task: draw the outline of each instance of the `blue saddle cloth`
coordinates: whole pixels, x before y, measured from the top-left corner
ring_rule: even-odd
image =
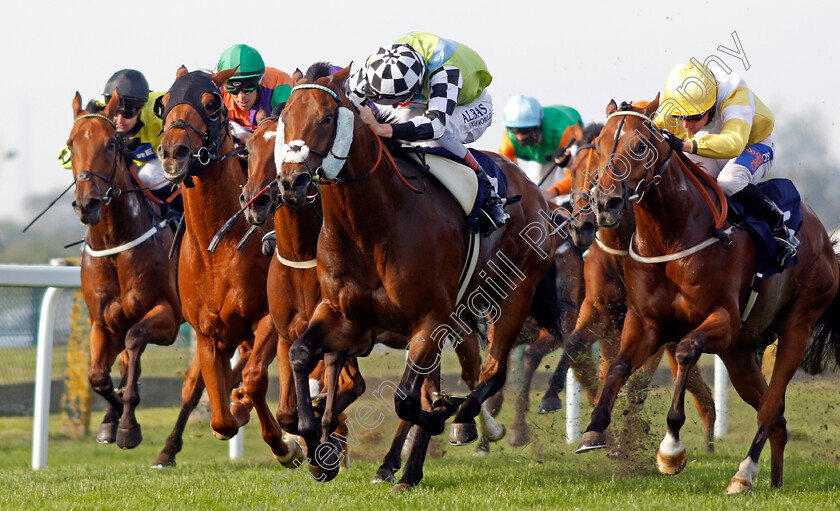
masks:
[[[495,184],[497,193],[500,198],[506,198],[508,184],[506,176],[501,169],[491,157],[477,150],[472,149],[468,149],[484,170],[491,182]],[[471,211],[467,218],[469,227],[472,232],[475,229],[482,200],[487,191],[485,183],[480,180],[478,182],[478,190],[475,202]],[[467,166],[467,164],[463,159],[456,156],[445,148],[439,147],[424,147],[424,152],[447,158]],[[507,203],[512,203],[516,200],[510,199]]]
[[[764,222],[745,215],[743,206],[733,199],[728,198],[729,207],[728,220],[739,228],[749,231],[753,240],[756,250],[756,273],[761,273],[766,278],[779,272],[773,262],[776,249],[776,242],[771,234],[770,227]],[[785,223],[788,229],[792,229],[795,233],[799,231],[803,221],[800,195],[792,182],[787,179],[771,179],[757,184],[767,197],[774,201],[785,214]],[[798,263],[798,257],[795,257],[787,264],[786,268]]]

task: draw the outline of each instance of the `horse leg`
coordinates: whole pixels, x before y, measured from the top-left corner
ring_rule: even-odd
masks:
[[[691,332],[680,340],[676,348],[675,355],[678,366],[672,405],[667,415],[667,432],[659,447],[656,460],[657,468],[663,473],[672,475],[680,472],[686,464],[685,444],[679,439],[679,432],[685,421],[684,401],[689,369],[694,366],[702,354],[707,344],[722,346],[728,346],[730,342],[731,317],[727,309],[718,306],[702,323]]]
[[[404,420],[400,420],[393,440],[390,449],[386,454],[381,465],[372,478],[371,483],[376,483],[387,482],[392,483],[396,482],[395,473],[401,468],[401,453],[405,442],[411,428],[414,427],[413,423]]]
[[[423,478],[423,468],[428,447],[431,437],[429,433],[420,427],[415,427],[411,435],[410,451],[399,482],[391,489],[394,494],[416,487]],[[421,395],[422,406],[429,409],[433,408],[433,393],[440,390],[440,371],[436,370],[426,378],[422,386]]]
[[[269,409],[266,399],[268,387],[268,367],[276,357],[279,340],[270,316],[267,315],[260,320],[256,330],[254,348],[250,353],[249,359],[242,372],[242,388],[233,392],[233,404],[231,411],[240,427],[248,422],[251,408],[255,409],[261,425],[262,436],[277,461],[287,468],[294,468],[293,460],[303,458],[301,449],[294,440],[285,441],[279,424]]]
[[[298,433],[304,440],[307,445],[309,468],[312,477],[319,482],[329,481],[337,475],[340,464],[340,451],[331,443],[320,444],[318,440],[321,436],[320,423],[316,420],[309,391],[309,377],[317,362],[324,354],[349,348],[355,345],[366,333],[340,315],[326,302],[322,301],[316,308],[307,329],[294,343],[289,350],[290,366],[293,371],[298,412]]]
[[[546,390],[536,413],[544,414],[562,411],[562,402],[558,394],[564,389],[566,376],[567,372],[571,365],[571,360],[565,349],[560,360],[549,380],[549,384]]]
[[[238,424],[230,411],[230,396],[233,385],[233,378],[230,361],[236,347],[222,347],[220,342],[196,330],[197,342],[197,352],[200,360],[202,376],[206,386],[211,409],[211,428],[217,439],[228,440],[238,433]]]
[[[637,315],[628,312],[622,334],[621,347],[618,355],[611,363],[607,374],[602,392],[592,413],[590,423],[587,428],[576,451],[579,453],[606,447],[607,441],[604,433],[611,421],[611,413],[620,389],[632,373],[646,361],[658,348],[659,331],[655,328],[643,328],[641,319]]]
[[[472,391],[478,383],[481,367],[481,358],[477,333],[471,333],[463,336],[462,341],[455,344],[454,348],[461,367],[461,378]],[[483,403],[479,419],[481,440],[476,449],[476,455],[481,455],[489,453],[489,443],[498,441],[505,435],[506,431],[505,425],[495,419],[500,409],[503,401],[503,393],[499,392],[490,399],[497,398],[493,404],[495,408],[487,402]]]
[[[799,319],[796,325],[785,324],[779,335],[779,345],[769,387],[767,385],[754,354],[750,351],[737,358],[734,356],[723,358],[729,371],[732,382],[741,397],[757,410],[758,430],[750,446],[747,457],[742,461],[726,489],[726,494],[751,492],[753,488],[753,480],[758,473],[758,461],[765,442],[769,439],[771,444],[771,486],[780,487],[783,483],[783,457],[788,434],[784,417],[784,400],[786,388],[796,370],[805,350],[809,330],[808,325],[812,324],[813,318],[810,323]]]
[[[571,335],[564,341],[564,352],[569,358],[569,363],[573,369],[576,377],[587,394],[590,403],[594,405],[598,397],[599,386],[599,377],[591,351],[591,347],[596,341],[600,341],[600,348],[602,361],[610,351],[610,347],[616,344],[613,340],[619,338],[617,334],[620,330],[620,321],[618,329],[614,328],[616,317],[609,304],[600,304],[596,306],[594,299],[587,298],[582,304],[575,329]],[[556,371],[554,377],[561,386],[565,379],[565,373],[560,374]],[[563,362],[561,358],[561,362],[558,366],[558,371],[562,368]],[[611,356],[609,360],[615,359]]]
[[[530,431],[525,419],[529,406],[529,394],[533,376],[545,356],[556,348],[555,337],[545,331],[541,331],[535,342],[526,349],[523,358],[523,372],[522,385],[517,398],[514,418],[508,443],[513,446],[523,446],[530,442]]]
[[[493,324],[493,334],[488,355],[482,367],[479,385],[473,390],[461,405],[452,423],[449,440],[452,445],[465,445],[479,439],[474,419],[481,410],[481,405],[486,398],[498,392],[503,388],[506,377],[508,356],[523,326],[534,292],[534,286],[520,286],[500,304],[505,313]]]
[[[119,421],[123,410],[122,398],[114,391],[112,379],[110,375],[111,367],[120,352],[120,348],[114,345],[114,338],[100,323],[94,322],[91,328],[91,364],[89,372],[89,380],[93,389],[106,400],[105,415],[100,425],[96,440],[100,444],[115,443]]]
[[[131,449],[142,443],[142,434],[140,425],[136,421],[135,410],[140,401],[138,382],[141,372],[140,357],[148,343],[159,344],[168,344],[177,336],[178,324],[172,307],[167,303],[159,303],[145,314],[143,319],[129,328],[125,340],[125,350],[128,356],[127,377],[125,381],[123,400],[124,407],[116,437],[116,442],[119,447],[125,449]]]
[[[196,352],[187,371],[184,376],[182,388],[182,403],[178,418],[172,432],[166,439],[164,447],[153,463],[151,468],[159,468],[172,466],[176,464],[175,457],[181,450],[183,446],[183,435],[189,416],[198,404],[205,387],[201,372],[199,354]]]
[[[714,425],[716,418],[716,414],[712,392],[704,380],[700,371],[699,367],[695,365],[689,371],[686,386],[687,390],[693,395],[696,407],[703,421],[706,444],[706,451],[710,453],[714,452]],[[665,347],[672,373],[676,378],[678,366],[675,358],[676,344],[670,343]]]
[[[327,354],[324,356],[327,393],[327,401],[322,418],[322,442],[326,441],[339,425],[339,416],[344,410],[365,392],[365,383],[358,366],[357,357],[348,357],[345,351]]]

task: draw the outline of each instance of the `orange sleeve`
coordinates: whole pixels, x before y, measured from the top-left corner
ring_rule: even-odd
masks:
[[[499,149],[499,154],[515,162],[516,158],[514,148],[506,130],[505,129],[503,136]]]
[[[552,187],[558,196],[567,194],[571,193],[572,178],[570,170],[564,170],[565,174],[566,174],[564,178],[556,182]]]

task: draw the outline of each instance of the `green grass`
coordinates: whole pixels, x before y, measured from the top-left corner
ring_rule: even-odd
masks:
[[[765,449],[754,494],[728,497],[722,492],[746,452],[755,430],[755,413],[732,392],[730,396],[729,435],[718,441],[714,455],[703,452],[702,427],[692,406],[682,436],[688,447],[689,463],[681,475],[670,477],[658,474],[652,460],[664,430],[665,416],[670,400],[670,386],[654,390],[643,410],[650,423],[650,435],[638,426],[636,438],[642,447],[619,461],[608,459],[602,451],[579,455],[564,441],[565,421],[562,413],[545,416],[530,415],[533,441],[523,448],[512,448],[503,440],[486,459],[472,457],[472,447],[450,447],[441,436],[433,441],[422,484],[411,492],[392,496],[389,486],[368,484],[392,437],[395,422],[392,411],[384,423],[372,431],[359,430],[359,447],[352,449],[353,465],[330,483],[316,484],[299,471],[285,472],[273,461],[260,437],[255,415],[245,430],[245,459],[233,462],[227,459],[227,443],[215,440],[205,419],[190,423],[175,469],[153,470],[147,468],[161,447],[178,411],[172,408],[138,409],[145,439],[142,445],[131,451],[96,444],[91,437],[79,440],[60,435],[57,416],[51,420],[48,468],[31,472],[31,418],[2,418],[0,422],[0,509],[287,509],[291,501],[300,499],[300,509],[497,509],[502,508],[591,509],[837,509],[840,504],[840,409],[837,405],[840,382],[837,378],[803,379],[793,384],[788,392],[786,417],[793,434],[786,451],[785,487],[778,489],[769,488],[769,446]],[[508,401],[501,418],[510,425],[513,403]],[[622,420],[617,417],[609,431],[619,431]],[[584,424],[591,408],[582,409]],[[272,490],[291,489],[283,496]],[[625,399],[620,396],[618,417]],[[369,393],[361,401],[373,400]]]

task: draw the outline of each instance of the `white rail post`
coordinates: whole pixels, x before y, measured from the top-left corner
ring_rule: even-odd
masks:
[[[729,384],[729,379],[727,370],[722,360],[717,356],[715,356],[714,371],[714,396],[716,417],[714,425],[714,438],[719,438],[727,434],[727,395]]]
[[[235,436],[229,440],[229,458],[232,460],[243,458],[244,452],[244,447],[243,428],[240,428]],[[231,366],[234,367],[240,359],[239,351],[237,348],[231,360]]]
[[[32,468],[36,470],[47,466],[47,452],[51,386],[52,356],[55,316],[57,301],[63,289],[61,288],[49,287],[45,292],[42,303],[39,324],[37,347],[37,357],[34,406]]]
[[[566,398],[567,402],[566,409],[566,440],[567,444],[572,444],[578,442],[580,438],[580,399],[581,387],[574,374],[573,370],[569,368],[566,374]]]

